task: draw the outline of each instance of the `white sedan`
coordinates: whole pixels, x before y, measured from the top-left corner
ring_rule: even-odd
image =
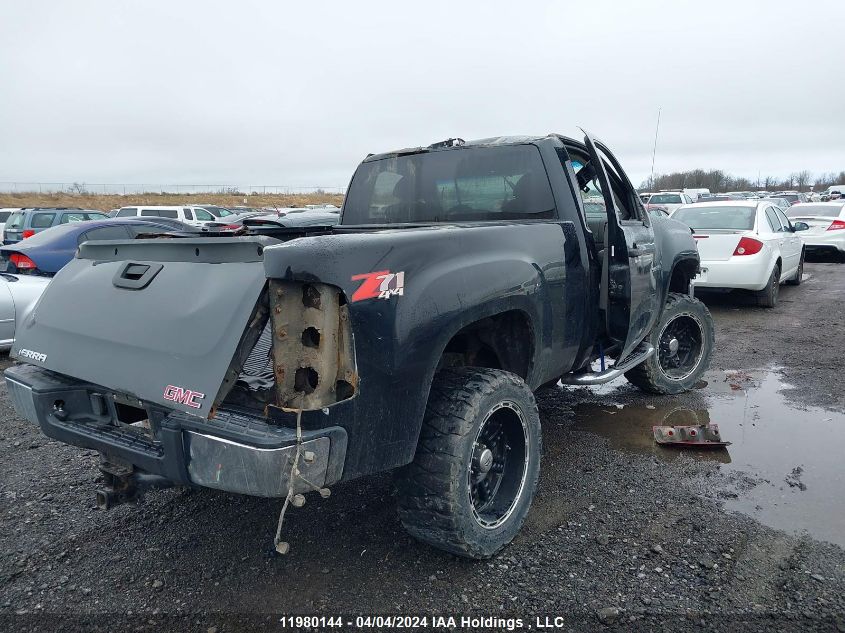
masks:
[[[814,203],[800,203],[792,206],[785,212],[793,222],[802,221],[808,225],[810,229],[801,235],[806,250],[810,252],[826,252],[845,256],[845,202],[838,200],[837,201]]]
[[[683,205],[693,203],[692,199],[683,192],[659,192],[652,195],[648,200],[646,207],[647,210],[657,207],[663,207],[670,215]]]
[[[809,228],[805,222],[791,223],[781,209],[771,202],[751,200],[747,201],[733,200],[720,202],[700,203],[679,208],[671,217],[692,228],[701,259],[701,271],[694,281],[695,288],[739,289],[754,291],[759,306],[774,307],[777,302],[780,283],[800,284],[803,274],[804,248],[799,232]]]

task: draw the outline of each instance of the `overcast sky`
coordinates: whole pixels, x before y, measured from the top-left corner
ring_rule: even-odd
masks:
[[[845,1],[817,1],[525,2],[313,2],[107,1],[0,2],[0,181],[76,181],[92,183],[217,183],[344,186],[358,162],[368,153],[425,144],[456,135],[466,139],[506,134],[578,133],[579,126],[602,138],[618,156],[636,185],[649,175],[657,111],[662,109],[655,171],[713,167],[744,176],[845,170]]]

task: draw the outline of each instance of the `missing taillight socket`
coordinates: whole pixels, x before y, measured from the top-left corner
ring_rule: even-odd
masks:
[[[309,283],[302,286],[302,302],[305,307],[320,309],[321,305],[321,296],[319,290]]]
[[[336,397],[338,401],[344,400],[350,398],[354,395],[354,387],[348,382],[344,380],[340,380],[336,382],[335,387]]]
[[[311,348],[319,348],[321,338],[319,330],[313,327],[308,327],[303,331],[301,339],[303,346]]]
[[[317,371],[310,367],[303,367],[296,370],[294,380],[294,389],[299,392],[307,394],[313,393],[317,387],[319,382],[319,375]]]

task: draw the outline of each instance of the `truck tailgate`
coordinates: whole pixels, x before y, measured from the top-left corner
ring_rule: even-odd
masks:
[[[19,329],[11,354],[24,361],[122,393],[206,418],[265,283],[262,248],[278,241],[265,237],[173,239],[95,242],[82,244],[79,255],[58,273]]]

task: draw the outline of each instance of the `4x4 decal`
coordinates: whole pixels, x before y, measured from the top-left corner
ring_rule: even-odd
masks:
[[[404,271],[395,273],[386,270],[355,275],[350,278],[354,281],[363,280],[361,284],[352,296],[350,301],[355,302],[363,300],[376,298],[387,299],[393,296],[404,296]]]

